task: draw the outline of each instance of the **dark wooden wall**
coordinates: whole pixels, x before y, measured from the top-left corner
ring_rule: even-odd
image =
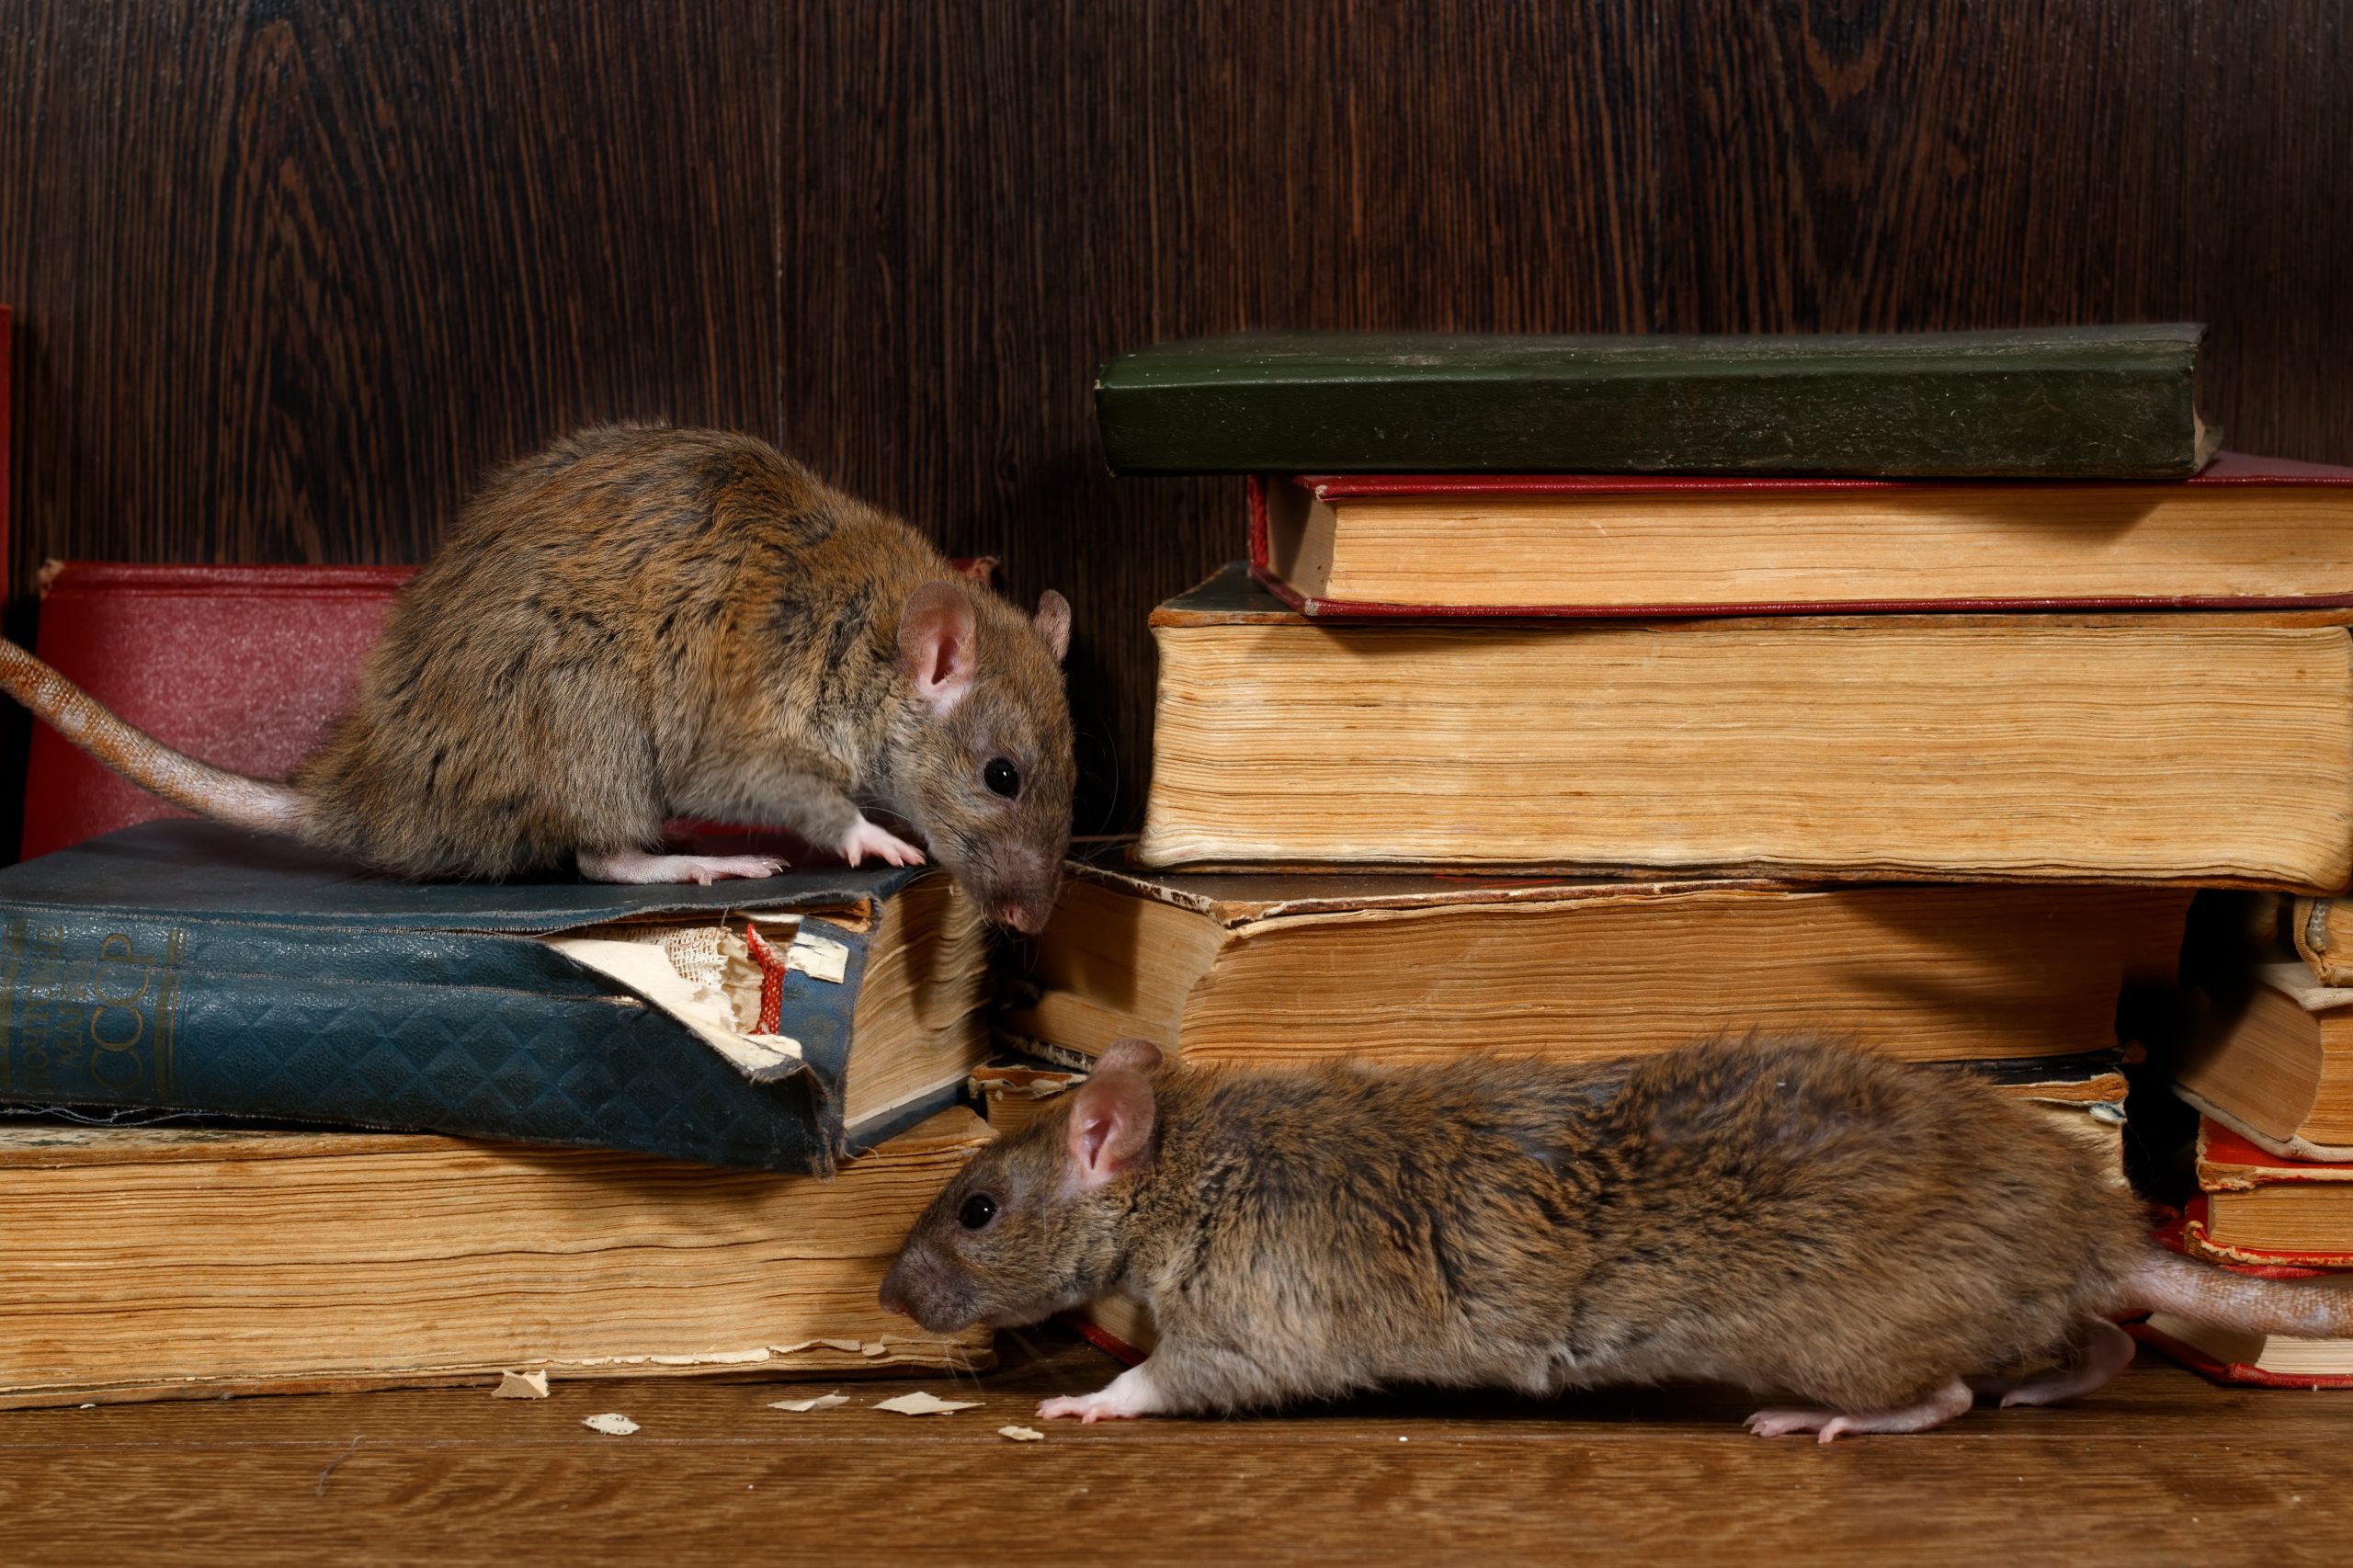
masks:
[[[1147,756],[1152,664],[1144,612],[1240,545],[1237,483],[1108,481],[1093,447],[1088,385],[1103,356],[1155,338],[1264,325],[1657,331],[1947,327],[2187,317],[2212,323],[2207,407],[2245,449],[2353,461],[2353,32],[2337,0],[1819,0],[1815,3],[1248,0],[0,0],[0,295],[21,307],[12,585],[20,601],[42,557],[333,562],[415,559],[485,467],[577,421],[629,416],[722,423],[775,437],[967,552],[1001,552],[1016,594],[1060,585],[1078,607],[1073,683],[1091,779],[1082,826],[1128,818]]]

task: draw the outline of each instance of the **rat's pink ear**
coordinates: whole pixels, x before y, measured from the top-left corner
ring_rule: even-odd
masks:
[[[917,693],[938,716],[945,716],[969,691],[975,669],[975,613],[962,585],[946,579],[923,584],[909,594],[900,614],[898,639],[901,662]]]
[[[1142,1041],[1124,1041],[1108,1051],[1074,1094],[1066,1134],[1076,1187],[1081,1192],[1099,1188],[1149,1157],[1155,1118],[1154,1092],[1145,1074],[1112,1059],[1121,1049],[1140,1046],[1157,1061],[1157,1051]]]
[[[1056,591],[1049,589],[1042,594],[1032,623],[1051,649],[1058,662],[1066,656],[1071,627],[1071,608],[1066,599]]]
[[[1130,1037],[1120,1040],[1105,1050],[1097,1060],[1096,1070],[1123,1069],[1149,1075],[1161,1066],[1164,1055],[1156,1045],[1140,1038]]]

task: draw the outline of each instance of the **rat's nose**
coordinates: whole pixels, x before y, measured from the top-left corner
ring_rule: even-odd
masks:
[[[1017,932],[1027,935],[1035,935],[1044,929],[1051,913],[1051,909],[1008,901],[996,908],[995,916],[999,923]]]
[[[878,1302],[885,1310],[897,1315],[912,1317],[911,1310],[888,1278],[878,1291]]]

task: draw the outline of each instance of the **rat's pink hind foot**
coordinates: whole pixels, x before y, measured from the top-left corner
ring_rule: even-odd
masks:
[[[2074,1365],[2029,1376],[2002,1393],[2001,1407],[2047,1405],[2089,1393],[2106,1385],[2132,1360],[2135,1347],[2132,1338],[2111,1321],[2097,1319],[2075,1348]]]
[[[1088,1395],[1058,1397],[1041,1402],[1036,1412],[1040,1419],[1076,1418],[1088,1425],[1103,1419],[1120,1419],[1159,1414],[1167,1408],[1166,1401],[1150,1374],[1148,1360],[1121,1373],[1104,1388]]]
[[[636,851],[622,851],[608,855],[581,854],[577,860],[580,874],[588,881],[637,885],[687,883],[708,885],[719,880],[740,879],[756,880],[776,876],[783,869],[783,863],[772,858],[749,856],[720,857],[652,855]]]
[[[1972,1400],[1971,1391],[1957,1380],[1914,1404],[1880,1412],[1848,1413],[1810,1408],[1782,1408],[1759,1411],[1748,1418],[1747,1429],[1755,1435],[1769,1437],[1799,1433],[1817,1433],[1819,1442],[1826,1445],[1841,1436],[1877,1433],[1904,1433],[1928,1430],[1970,1409]]]

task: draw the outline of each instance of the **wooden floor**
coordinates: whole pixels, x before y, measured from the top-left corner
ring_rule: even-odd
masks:
[[[1816,1444],[1748,1437],[1736,1424],[1744,1406],[1707,1395],[1644,1393],[1535,1405],[1486,1397],[1378,1401],[1283,1418],[1076,1426],[1031,1420],[1039,1396],[1096,1387],[1115,1365],[1060,1331],[1030,1331],[982,1381],[842,1382],[849,1406],[801,1415],[766,1406],[824,1386],[667,1381],[560,1383],[545,1402],[493,1401],[480,1389],[0,1413],[0,1559],[9,1563],[194,1562],[659,1564],[969,1562],[997,1558],[1104,1568],[1181,1561],[1681,1562],[1715,1557],[1757,1562],[2286,1562],[2337,1557],[2353,1521],[2353,1394],[2223,1391],[2148,1357],[2099,1397],[2063,1410],[1976,1413],[1936,1434]],[[916,1388],[983,1403],[952,1415],[915,1418],[871,1410],[872,1401]],[[602,1437],[580,1420],[613,1410],[642,1424],[632,1437]],[[1016,1422],[1045,1431],[1043,1442],[1016,1443],[995,1433]]]

